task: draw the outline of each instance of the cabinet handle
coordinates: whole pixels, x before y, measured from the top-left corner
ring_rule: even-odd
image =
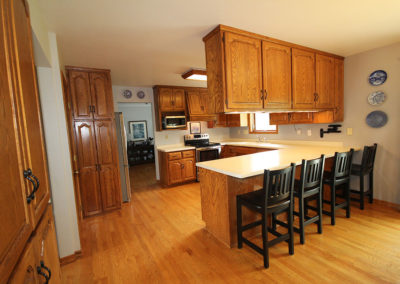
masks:
[[[43,261],[40,261],[40,266],[37,266],[37,271],[39,275],[43,276],[46,280],[45,284],[47,284],[51,278],[51,270],[49,268],[45,266]],[[48,273],[47,275],[46,273],[42,271],[42,269],[46,270]]]
[[[261,98],[262,101],[264,98],[263,94],[263,90],[260,90],[261,95],[260,99]]]
[[[263,99],[267,100],[267,98],[268,94],[266,89],[264,90],[265,94],[265,98]]]
[[[314,102],[318,101],[317,100],[317,93],[314,93]]]
[[[319,99],[319,96],[317,92],[316,94],[316,101],[320,100]]]
[[[93,106],[89,105],[89,113],[93,112],[92,111],[92,107]]]
[[[33,184],[33,189],[31,193],[27,196],[27,202],[29,205],[34,198],[35,198],[35,194],[39,188],[40,185],[39,180],[35,175],[33,175],[32,171],[29,167],[28,169],[23,171],[23,176]]]
[[[181,164],[181,169],[185,168],[184,167],[184,164]]]
[[[92,107],[93,112],[94,114],[96,110],[94,104]]]

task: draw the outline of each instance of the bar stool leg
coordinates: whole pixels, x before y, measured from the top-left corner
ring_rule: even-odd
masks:
[[[350,201],[351,203],[350,198],[350,180],[349,180],[346,187],[345,186],[346,196],[346,201],[347,205],[346,210],[346,218],[350,218],[350,210],[351,206]]]
[[[360,174],[360,209],[363,210],[364,210],[364,175],[362,174]]]
[[[304,223],[304,218],[305,220],[304,213],[304,200],[303,196],[300,196],[299,199],[299,213],[300,221],[299,219],[300,233],[300,243],[303,244],[305,243]]]
[[[239,199],[237,199],[237,231],[238,247],[239,249],[243,247],[242,232],[242,207],[241,203]]]
[[[291,207],[289,207],[288,214],[288,225],[289,241],[288,239],[289,254],[292,255],[294,254],[294,240],[293,223],[293,208]]]
[[[263,214],[262,219],[262,231],[263,247],[263,251],[264,267],[267,268],[269,267],[269,257],[268,238],[268,228],[266,222],[266,214]]]
[[[335,225],[335,215],[336,199],[336,194],[335,185],[333,184],[330,185],[331,191],[331,225]]]
[[[323,206],[322,201],[323,197],[322,194],[322,190],[320,190],[317,201],[317,206],[319,218],[318,225],[318,233],[321,234],[322,234],[322,208]]]
[[[369,198],[369,203],[373,203],[373,171],[371,171],[369,175],[369,185],[370,191],[369,189],[370,193]]]

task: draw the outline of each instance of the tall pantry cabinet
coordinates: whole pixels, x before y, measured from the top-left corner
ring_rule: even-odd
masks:
[[[0,150],[0,218],[2,223],[0,233],[0,283],[38,283],[49,277],[51,272],[52,283],[60,283],[60,267],[54,228],[54,222],[49,203],[50,193],[45,146],[41,118],[41,112],[37,87],[33,54],[29,13],[29,8],[27,2],[23,0],[0,0]],[[41,232],[43,227],[47,228],[45,237]]]
[[[76,153],[75,154],[76,163],[74,171],[77,175],[79,185],[82,210],[85,217],[116,209],[121,207],[121,191],[119,175],[118,157],[117,148],[112,91],[110,74],[109,70],[74,67],[66,67],[68,75],[69,85],[69,89],[71,101],[75,144]]]

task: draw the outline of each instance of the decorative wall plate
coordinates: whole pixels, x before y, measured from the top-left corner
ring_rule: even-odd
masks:
[[[132,97],[132,91],[127,89],[123,91],[123,96],[128,99]]]
[[[383,84],[386,81],[387,77],[387,73],[383,70],[376,70],[370,74],[369,79],[368,79],[370,84],[374,86],[378,86]]]
[[[366,118],[366,122],[370,127],[377,128],[383,127],[387,122],[388,120],[387,114],[385,112],[381,111],[374,111],[370,113],[369,113]]]
[[[137,96],[139,99],[143,99],[145,97],[145,93],[143,91],[139,91],[138,93],[137,91]]]
[[[382,104],[385,100],[385,93],[381,91],[377,91],[368,95],[368,103],[371,105],[378,105]]]

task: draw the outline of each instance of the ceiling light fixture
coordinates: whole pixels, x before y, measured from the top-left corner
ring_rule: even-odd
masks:
[[[182,74],[182,78],[184,79],[195,80],[207,81],[207,72],[204,70],[194,69],[192,69]]]

